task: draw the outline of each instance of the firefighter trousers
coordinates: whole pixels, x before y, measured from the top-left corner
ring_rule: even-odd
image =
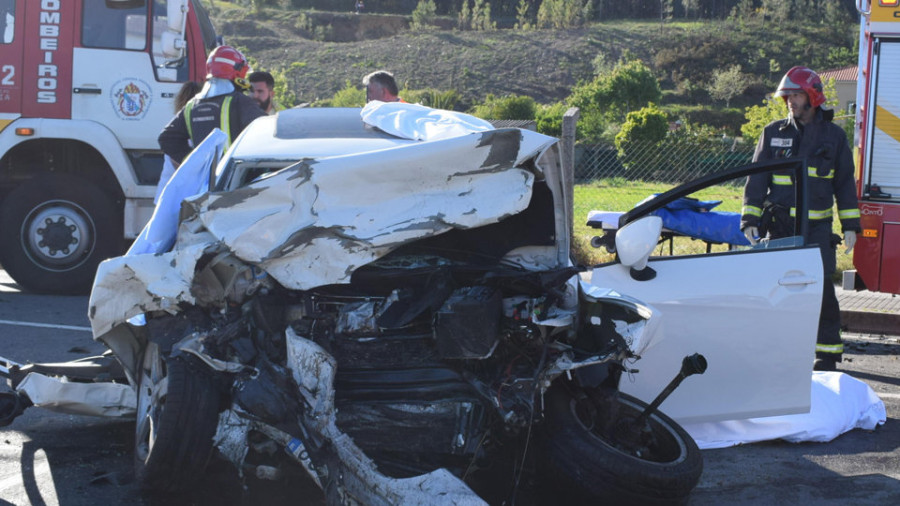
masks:
[[[817,244],[821,253],[824,273],[823,288],[821,307],[816,346],[816,358],[831,360],[841,362],[843,347],[841,336],[841,330],[840,309],[831,275],[836,271],[836,248],[841,238],[832,233],[832,220],[823,220],[819,222],[811,221],[809,229],[809,244]]]

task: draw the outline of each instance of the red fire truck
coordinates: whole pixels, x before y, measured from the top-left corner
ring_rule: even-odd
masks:
[[[125,240],[136,237],[154,210],[152,201],[163,162],[156,137],[173,115],[173,99],[185,80],[204,80],[206,52],[216,46],[216,34],[199,0],[0,0],[0,264],[21,286],[35,291],[55,293],[83,292],[89,288],[99,261],[121,253]]]
[[[855,0],[861,19],[859,54],[859,71],[857,83],[856,145],[858,149],[857,178],[862,231],[854,250],[855,277],[852,272],[845,274],[844,286],[864,287],[872,291],[900,293],[900,0]]]

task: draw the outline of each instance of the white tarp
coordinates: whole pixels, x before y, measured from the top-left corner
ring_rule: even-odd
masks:
[[[872,430],[886,421],[885,406],[874,391],[865,383],[846,374],[838,372],[813,372],[811,386],[811,406],[810,413],[705,423],[682,424],[701,449],[723,448],[742,444],[781,439],[790,442],[827,442],[852,429]]]
[[[487,121],[467,114],[439,109],[435,109],[421,105],[396,102],[369,101],[360,113],[364,122],[398,137],[409,139],[430,141],[465,135],[473,132],[493,130],[494,126]]]

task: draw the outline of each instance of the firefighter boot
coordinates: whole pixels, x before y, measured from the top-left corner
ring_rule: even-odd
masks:
[[[816,371],[836,371],[836,361],[832,358],[815,358],[813,370]]]

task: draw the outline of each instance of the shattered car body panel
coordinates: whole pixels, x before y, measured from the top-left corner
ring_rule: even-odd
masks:
[[[109,417],[133,417],[135,413],[136,398],[133,388],[126,384],[106,382],[92,383],[63,382],[57,379],[42,374],[30,373],[16,387],[17,391],[25,393],[34,405],[61,413]]]

